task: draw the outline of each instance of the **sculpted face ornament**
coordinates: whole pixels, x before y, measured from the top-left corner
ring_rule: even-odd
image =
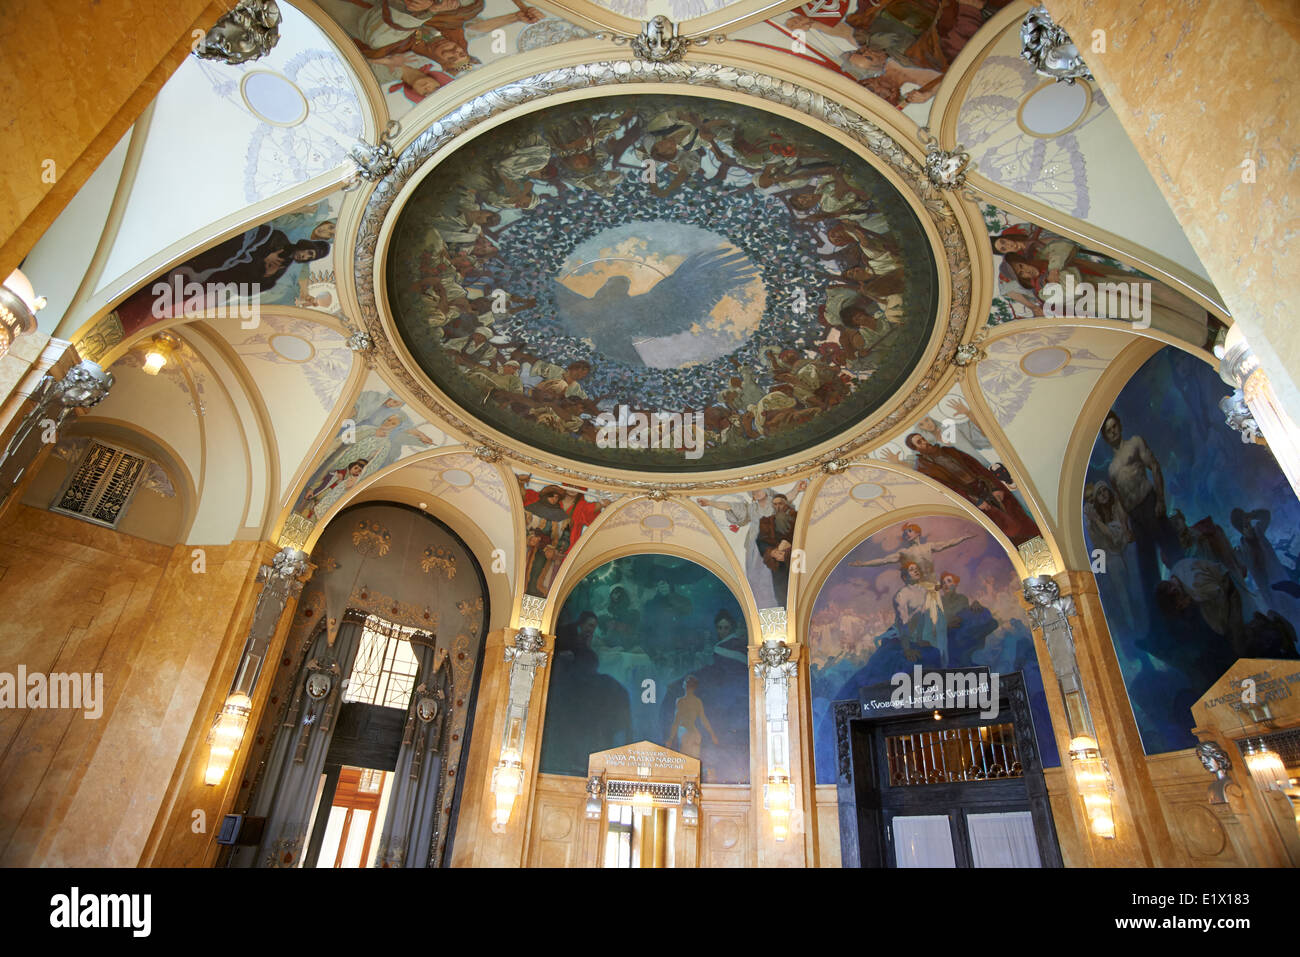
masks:
[[[314,700],[321,700],[329,694],[332,686],[331,676],[326,672],[318,671],[310,674],[306,682],[306,692]]]
[[[281,15],[275,0],[240,0],[234,8],[217,20],[193,52],[196,58],[218,60],[234,65],[261,58],[270,52],[278,41]]]
[[[647,23],[641,35],[631,41],[632,48],[638,58],[652,62],[673,62],[683,59],[689,41],[677,36],[676,26],[665,16],[657,15]]]
[[[1092,79],[1092,75],[1082,58],[1077,47],[1066,32],[1056,24],[1044,6],[1038,5],[1031,10],[1022,23],[1020,34],[1022,45],[1021,57],[1034,64],[1038,74],[1071,84],[1078,79]]]
[[[417,700],[416,709],[416,714],[419,719],[427,724],[432,721],[438,716],[440,708],[438,699],[431,693],[421,695]]]
[[[1228,775],[1232,767],[1231,759],[1227,753],[1214,742],[1200,742],[1196,749],[1197,755],[1206,771],[1216,776],[1208,788],[1209,804],[1229,804],[1226,792],[1227,786],[1232,783]]]

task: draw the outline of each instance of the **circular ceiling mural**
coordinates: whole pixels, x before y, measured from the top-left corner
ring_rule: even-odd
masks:
[[[935,262],[925,232],[903,195],[878,171],[849,149],[793,121],[745,106],[690,97],[637,94],[554,106],[511,121],[468,143],[418,184],[398,216],[387,258],[387,294],[400,335],[422,370],[467,413],[537,450],[592,464],[644,471],[682,472],[754,465],[799,452],[830,439],[880,408],[906,380],[929,344],[940,299]]]

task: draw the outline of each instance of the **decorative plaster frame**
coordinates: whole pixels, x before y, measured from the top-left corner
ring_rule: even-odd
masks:
[[[939,241],[937,260],[941,289],[946,279],[951,295],[927,350],[933,352],[936,338],[940,346],[918,381],[896,394],[893,407],[835,447],[775,460],[772,468],[746,476],[751,481],[772,483],[829,461],[854,454],[911,419],[936,390],[951,365],[957,345],[982,318],[972,314],[972,258],[959,219],[946,194],[931,185],[921,164],[897,139],[870,118],[813,90],[738,66],[691,62],[662,64],[608,60],[557,68],[511,81],[469,100],[423,131],[401,153],[393,172],[374,187],[361,216],[353,254],[355,294],[362,323],[375,342],[375,359],[432,412],[478,443],[523,465],[609,488],[687,490],[715,485],[728,474],[722,469],[684,481],[640,479],[566,460],[561,464],[519,449],[490,433],[410,369],[415,364],[395,350],[389,317],[381,315],[376,286],[381,236],[407,186],[427,172],[426,164],[464,134],[512,109],[543,102],[558,95],[635,84],[681,84],[759,98],[804,114],[841,132],[880,161],[892,178],[910,188],[910,198]]]

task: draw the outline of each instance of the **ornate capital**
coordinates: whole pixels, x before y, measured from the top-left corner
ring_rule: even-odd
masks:
[[[755,676],[766,679],[778,671],[785,671],[789,662],[791,676],[796,668],[798,664],[790,663],[791,649],[784,641],[769,641],[764,642],[759,651],[760,662],[754,665]]]
[[[217,60],[234,65],[261,58],[270,52],[278,41],[281,15],[275,0],[239,0],[235,7],[218,19],[208,31],[203,40],[193,51],[193,55],[202,59]]]
[[[400,129],[400,125],[396,120],[391,120],[384,132],[380,135],[377,143],[373,145],[359,139],[348,153],[358,167],[357,176],[362,180],[373,183],[382,180],[396,168],[397,157],[391,142]],[[353,180],[354,184],[360,180]]]
[[[544,664],[546,659],[546,653],[542,651],[544,644],[544,640],[539,630],[533,627],[524,627],[516,634],[514,646],[505,648],[505,661],[510,662],[518,660],[522,661],[525,657],[539,653],[541,654],[541,663]]]
[[[83,360],[70,370],[59,384],[59,400],[63,406],[70,409],[74,407],[89,408],[99,404],[108,394],[114,384],[114,376],[96,363],[89,360]]]
[[[962,343],[955,349],[954,361],[957,366],[964,368],[979,362],[987,358],[987,353],[979,346],[973,343]]]
[[[1082,58],[1077,47],[1066,32],[1056,24],[1044,6],[1036,5],[1026,16],[1021,26],[1020,34],[1022,46],[1021,57],[1033,64],[1037,73],[1072,85],[1078,79],[1091,79],[1092,75]]]
[[[1059,585],[1050,576],[1040,575],[1025,579],[1023,583],[1024,596],[1031,606],[1029,612],[1035,623],[1039,627],[1076,615],[1073,596],[1061,596]]]
[[[1244,394],[1241,388],[1235,388],[1232,394],[1220,400],[1219,407],[1225,418],[1225,424],[1240,433],[1242,444],[1267,444],[1260,432],[1256,419],[1246,403]]]

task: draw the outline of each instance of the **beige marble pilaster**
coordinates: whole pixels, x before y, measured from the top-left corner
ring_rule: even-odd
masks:
[[[1288,0],[1050,0],[1049,12],[1075,39],[1100,88],[1149,169],[1193,247],[1269,375],[1280,400],[1294,419],[1300,419],[1300,328],[1293,318],[1300,309],[1300,260],[1291,248],[1297,227],[1294,198],[1300,194],[1300,117],[1294,107],[1296,78],[1300,71],[1300,8]],[[1104,30],[1105,52],[1093,52],[1095,30]]]

